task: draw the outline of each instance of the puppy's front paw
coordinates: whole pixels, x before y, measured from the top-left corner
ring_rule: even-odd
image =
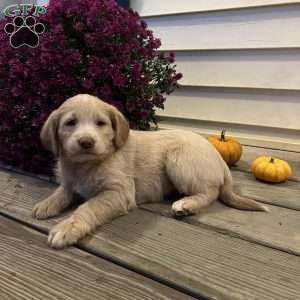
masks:
[[[78,216],[72,216],[67,219],[54,226],[50,232],[48,238],[48,244],[53,248],[60,249],[73,244],[77,243],[77,241],[86,235],[90,230],[89,226]]]
[[[45,200],[38,203],[33,207],[32,212],[32,217],[38,219],[45,219],[56,216],[62,211],[55,201],[50,201],[47,199],[45,199]]]

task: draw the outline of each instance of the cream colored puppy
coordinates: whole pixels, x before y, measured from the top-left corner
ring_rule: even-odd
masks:
[[[55,226],[49,233],[48,242],[51,247],[60,248],[75,243],[99,226],[118,216],[126,214],[138,204],[148,202],[155,202],[163,200],[165,196],[175,191],[185,196],[172,204],[172,209],[175,215],[184,215],[195,214],[218,198],[229,205],[240,209],[259,210],[266,210],[266,208],[253,200],[244,198],[233,193],[232,188],[232,179],[229,169],[213,146],[204,138],[194,133],[176,130],[172,131],[142,132],[129,130],[128,123],[118,110],[95,97],[88,95],[78,95],[69,99],[50,115],[43,127],[41,134],[41,138],[45,147],[53,152],[58,160],[58,173],[61,178],[61,185],[50,197],[35,205],[33,209],[33,217],[43,219],[59,215],[66,208],[71,204],[75,193],[79,194],[87,200],[69,217]]]

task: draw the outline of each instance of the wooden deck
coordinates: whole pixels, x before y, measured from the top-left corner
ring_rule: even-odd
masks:
[[[55,299],[67,300],[80,299],[121,299],[177,299],[260,300],[296,300],[300,298],[300,153],[286,152],[245,146],[242,161],[232,170],[235,180],[236,190],[245,195],[251,196],[266,204],[272,210],[269,214],[258,212],[244,212],[229,208],[218,202],[198,216],[175,220],[170,216],[170,203],[144,205],[138,209],[98,229],[95,234],[81,241],[77,246],[61,251],[52,250],[46,246],[46,234],[53,224],[57,223],[61,218],[42,221],[33,220],[30,215],[32,205],[49,194],[56,186],[48,181],[0,168],[0,300]],[[249,171],[250,162],[259,154],[269,154],[287,159],[291,163],[294,173],[292,178],[286,183],[278,185],[264,184],[255,180]]]

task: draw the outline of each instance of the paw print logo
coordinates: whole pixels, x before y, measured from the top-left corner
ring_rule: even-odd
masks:
[[[37,47],[39,44],[39,37],[45,30],[45,26],[41,23],[37,23],[35,18],[32,16],[28,16],[25,18],[21,16],[17,16],[13,19],[13,23],[9,23],[5,25],[4,30],[10,37],[10,43],[12,47],[17,48],[23,46],[27,46],[33,48]]]

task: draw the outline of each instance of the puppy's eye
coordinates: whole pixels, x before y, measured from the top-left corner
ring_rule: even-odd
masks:
[[[75,119],[71,119],[69,120],[64,124],[67,126],[71,126],[69,127],[74,126],[75,126],[77,122],[77,120]]]
[[[97,126],[100,127],[106,124],[102,121],[98,120],[96,123]]]

